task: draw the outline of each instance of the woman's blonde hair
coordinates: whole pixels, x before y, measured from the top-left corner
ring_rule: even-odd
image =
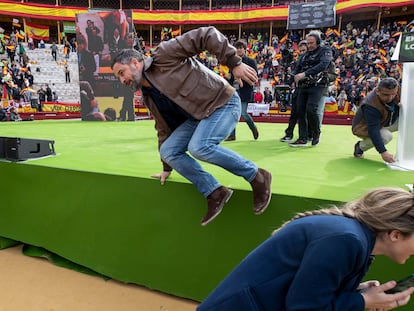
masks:
[[[399,230],[403,235],[408,236],[414,233],[414,193],[399,188],[384,187],[372,189],[363,196],[357,199],[344,204],[341,207],[335,206],[328,208],[297,213],[292,219],[284,223],[280,228],[275,230],[273,234],[282,228],[287,224],[293,220],[312,215],[337,215],[356,219],[367,226],[377,234],[383,232],[388,232],[392,230]]]

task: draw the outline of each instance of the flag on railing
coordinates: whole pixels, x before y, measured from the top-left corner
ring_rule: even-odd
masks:
[[[49,41],[49,27],[47,26],[35,24],[28,22],[25,23],[26,31],[24,32],[30,36],[34,39],[39,40]]]

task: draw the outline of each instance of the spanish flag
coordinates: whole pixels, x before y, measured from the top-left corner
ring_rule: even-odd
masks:
[[[24,35],[23,35],[20,33],[16,33],[16,37],[20,40],[24,40]]]
[[[221,64],[219,66],[219,71],[220,75],[224,77],[228,75],[229,73],[229,67],[226,66]]]
[[[325,33],[325,34],[327,37],[334,33],[333,29],[329,28],[328,29]]]
[[[249,58],[256,59],[258,54],[257,52],[247,52],[246,54]]]
[[[398,63],[396,68],[397,68],[398,71],[401,76],[402,74],[402,64],[400,63]]]
[[[345,55],[349,54],[348,53],[352,54],[356,54],[357,51],[353,48],[348,48],[344,50],[343,53]]]
[[[200,59],[207,59],[207,55],[206,51],[204,51],[200,53],[199,56]]]
[[[41,25],[30,23],[31,22],[27,22],[25,23],[26,31],[25,29],[26,34],[27,34],[31,35],[33,39],[40,40],[48,41],[49,39],[49,28],[50,27]]]
[[[15,27],[20,28],[21,26],[19,19],[13,18],[12,21],[12,26]]]
[[[273,81],[270,82],[270,85],[273,86],[274,86],[279,83],[279,77],[277,76],[275,76]]]
[[[328,114],[337,114],[338,112],[338,106],[336,102],[337,101],[328,101],[326,102],[325,103],[324,112]]]
[[[180,29],[178,29],[173,31],[172,30],[171,34],[173,38],[179,36],[181,33]]]
[[[380,57],[383,63],[386,64],[388,63],[388,60],[385,56],[381,55],[380,56]]]
[[[282,56],[279,52],[278,54],[275,54],[273,58],[275,60],[282,58]]]
[[[279,43],[283,44],[287,41],[288,37],[288,34],[286,33],[279,41]]]

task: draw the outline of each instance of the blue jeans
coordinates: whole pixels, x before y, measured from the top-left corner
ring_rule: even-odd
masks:
[[[242,119],[246,122],[252,132],[256,127],[253,120],[249,114],[247,112],[248,102],[241,102],[241,108],[242,106],[241,115]],[[236,129],[234,128],[230,135],[231,136],[236,136]]]
[[[253,180],[257,174],[258,168],[255,163],[242,157],[233,151],[219,145],[229,134],[230,130],[234,128],[240,117],[241,110],[240,99],[236,92],[226,105],[216,110],[208,117],[201,120],[189,119],[179,126],[160,147],[160,152],[161,158],[180,174],[193,183],[198,190],[205,198],[209,195],[221,185],[212,175],[204,171],[202,167],[195,159],[219,166],[236,175],[242,177],[249,182]]]

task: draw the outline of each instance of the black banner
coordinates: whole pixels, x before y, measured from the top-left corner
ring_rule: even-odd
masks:
[[[336,25],[336,1],[327,1],[323,2],[319,2],[301,3],[289,4],[288,11],[288,18],[287,29],[290,30],[301,29],[330,27]]]

